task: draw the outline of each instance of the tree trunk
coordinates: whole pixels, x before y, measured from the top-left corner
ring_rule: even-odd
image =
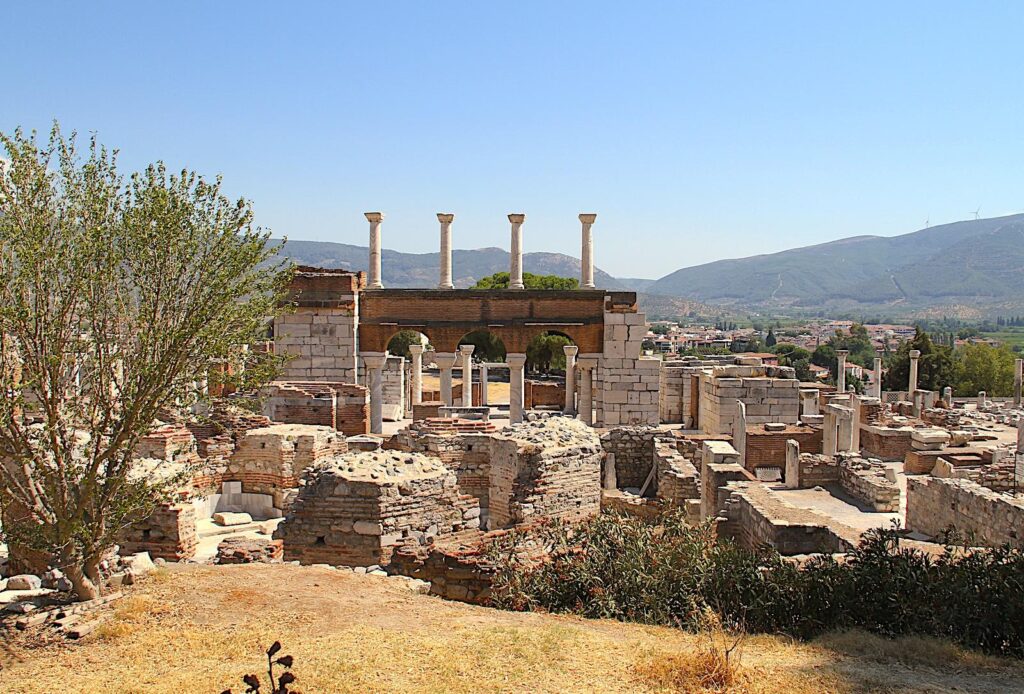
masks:
[[[85,601],[99,598],[101,593],[98,566],[98,562],[92,561],[83,565],[75,564],[68,566],[66,570],[66,575],[73,587],[79,601]]]

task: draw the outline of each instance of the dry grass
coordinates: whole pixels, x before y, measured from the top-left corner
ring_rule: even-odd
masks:
[[[264,649],[277,639],[294,658],[298,688],[303,692],[573,692],[697,691],[804,692],[939,691],[955,686],[968,691],[1019,691],[1024,689],[1024,668],[997,661],[976,672],[968,656],[953,671],[903,665],[865,639],[839,635],[819,644],[800,644],[774,637],[748,637],[723,671],[720,642],[709,650],[710,639],[670,629],[547,615],[506,613],[414,595],[390,580],[309,567],[251,565],[234,567],[178,567],[142,584],[118,604],[102,629],[79,644],[52,644],[32,648],[24,641],[13,642],[14,658],[0,674],[0,692],[218,692],[232,685],[238,691],[242,674],[262,671]],[[890,651],[906,651],[929,657],[925,646],[887,642]],[[933,657],[948,659],[948,651],[938,650]]]

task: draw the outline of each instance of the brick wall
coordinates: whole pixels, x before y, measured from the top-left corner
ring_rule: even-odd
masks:
[[[565,382],[525,380],[524,407],[530,409],[541,407],[563,409],[565,404]],[[474,384],[475,389],[478,384]]]
[[[786,442],[791,439],[799,443],[801,452],[818,453],[822,452],[822,429],[803,425],[790,425],[783,431],[766,431],[763,425],[747,426],[746,435],[745,464],[746,470],[753,471],[760,467],[777,467],[784,470],[786,459]]]
[[[912,443],[911,438],[912,430],[908,427],[895,428],[871,425],[866,426],[862,424],[860,432],[860,445],[862,450],[869,455],[886,460],[904,460],[908,452],[912,451]]]
[[[329,426],[351,436],[369,433],[369,392],[365,387],[349,383],[324,382],[274,381],[265,390],[264,413],[275,422]]]

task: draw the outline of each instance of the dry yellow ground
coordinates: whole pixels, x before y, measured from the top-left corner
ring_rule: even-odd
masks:
[[[509,384],[502,382],[494,382],[488,381],[488,400],[492,405],[501,404],[508,404],[510,397]],[[437,376],[423,374],[422,389],[429,391],[440,391],[440,378]],[[453,380],[458,384],[458,376],[456,375]]]
[[[0,692],[219,692],[230,686],[239,693],[242,673],[262,671],[262,650],[277,639],[294,658],[298,689],[306,694],[335,692],[629,692],[687,690],[685,672],[702,642],[699,637],[670,629],[548,615],[509,613],[411,594],[390,580],[310,567],[252,565],[217,567],[184,566],[162,571],[119,602],[114,615],[101,630],[80,643],[34,646],[26,635],[16,635],[0,676]],[[968,654],[926,639],[889,642],[859,634],[846,634],[808,645],[772,637],[752,637],[744,642],[735,692],[1024,691],[1024,666]]]

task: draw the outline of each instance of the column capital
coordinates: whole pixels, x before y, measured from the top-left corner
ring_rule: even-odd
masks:
[[[367,368],[378,369],[383,367],[389,355],[387,352],[363,352],[359,355],[364,361]]]
[[[474,354],[473,353],[476,345],[468,344],[465,345],[459,345],[459,349],[461,353],[466,356]]]
[[[835,351],[836,355],[842,357],[846,357],[850,354],[849,350],[844,349],[840,349]]]
[[[438,366],[442,369],[451,369],[458,359],[458,355],[454,353],[435,352],[433,359]]]
[[[598,365],[598,357],[582,355],[577,358],[577,365],[584,370],[590,370],[596,368]]]
[[[409,344],[408,349],[411,355],[422,355],[425,350],[425,346],[421,344]]]
[[[381,212],[365,212],[364,215],[368,221],[373,222],[380,222],[385,218],[385,214]]]
[[[510,367],[517,368],[522,368],[525,364],[527,358],[526,354],[506,353],[506,360]]]
[[[577,355],[578,351],[578,346],[574,345],[566,345],[562,347],[564,353],[567,357],[571,357]]]
[[[585,224],[591,224],[595,223],[597,215],[596,213],[581,213],[577,216],[581,222]]]
[[[915,359],[920,358],[921,354],[920,350],[910,350],[909,352],[909,356],[911,359]]]
[[[509,221],[514,224],[521,224],[525,222],[525,213],[511,213],[507,215]]]
[[[453,222],[455,217],[454,213],[437,213],[437,218],[439,222],[445,224],[449,224]]]

